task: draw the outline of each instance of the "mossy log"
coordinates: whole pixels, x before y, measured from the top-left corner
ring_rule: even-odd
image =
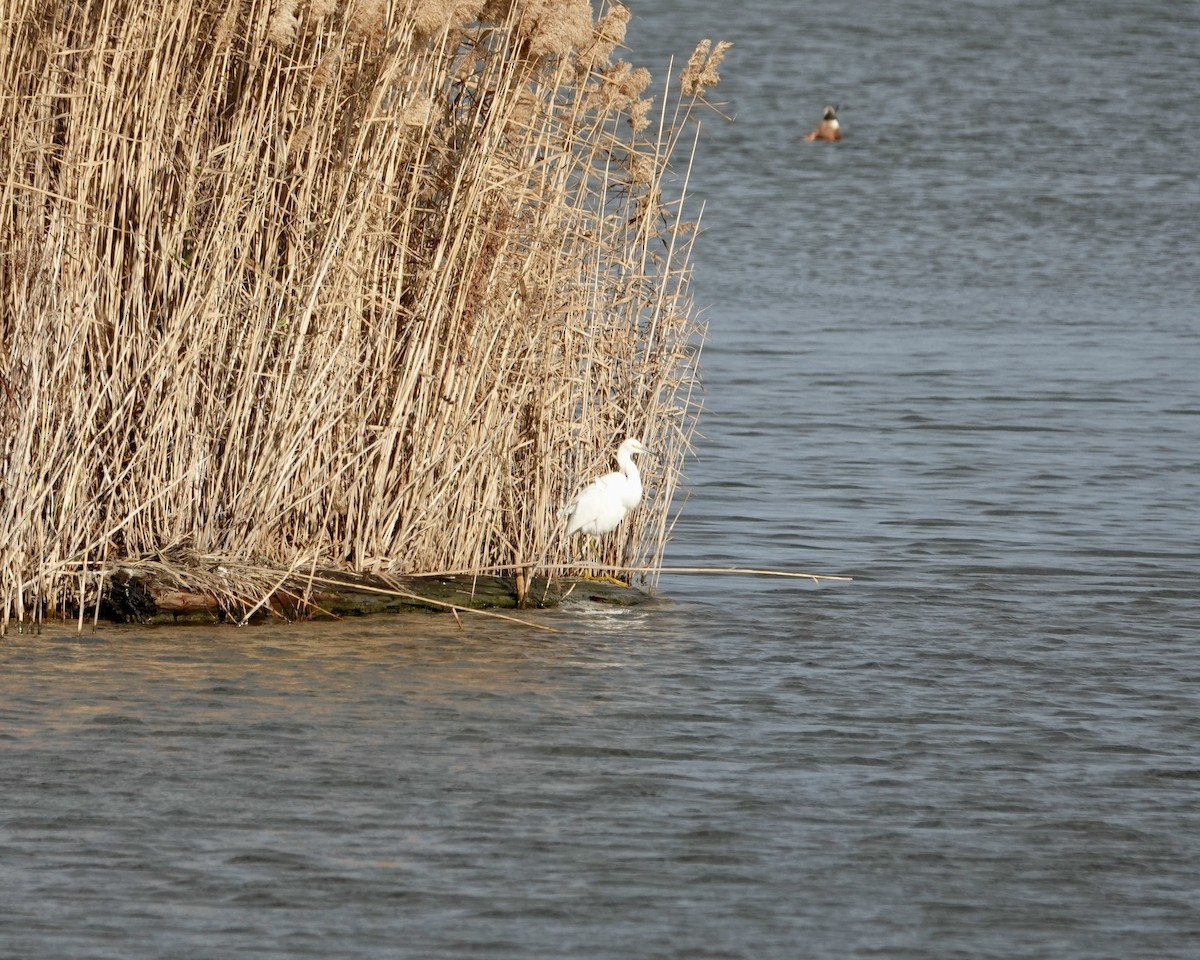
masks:
[[[451,610],[530,609],[555,607],[563,603],[588,602],[632,606],[651,600],[647,591],[615,581],[568,577],[533,578],[523,599],[518,596],[517,581],[511,577],[480,575],[394,577],[326,570],[317,577],[290,576],[254,601],[220,591],[182,585],[178,579],[152,573],[123,571],[110,578],[101,593],[100,618],[123,623],[162,624],[208,624],[222,622],[258,622],[270,619],[300,619],[325,620],[404,612],[446,612]]]

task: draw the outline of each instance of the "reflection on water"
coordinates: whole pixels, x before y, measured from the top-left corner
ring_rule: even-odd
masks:
[[[638,43],[685,54],[694,34],[735,39],[720,92],[738,121],[710,126],[692,182],[708,202],[696,281],[700,301],[712,303],[704,434],[668,562],[688,566],[754,566],[853,574],[852,585],[705,576],[665,577],[666,601],[642,608],[573,607],[537,615],[556,635],[480,618],[419,617],[247,629],[48,631],[0,640],[0,955],[16,957],[754,957],[1192,958],[1198,945],[1200,721],[1196,720],[1200,470],[1196,248],[1196,128],[1186,123],[1200,22],[1188,5],[977,3],[746,4],[667,0],[637,13]],[[847,138],[835,147],[797,143],[824,102],[838,102]],[[914,135],[932,116],[937,136]]]

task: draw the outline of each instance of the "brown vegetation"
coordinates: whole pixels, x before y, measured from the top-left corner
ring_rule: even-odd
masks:
[[[670,503],[696,419],[695,376],[701,331],[686,290],[694,226],[681,209],[694,126],[687,121],[716,68],[707,48],[684,92],[664,89],[651,119],[650,75],[614,58],[630,14],[613,4],[597,20],[585,0],[0,0],[0,625],[92,602],[104,577],[166,562],[180,581],[220,579],[229,595],[255,596],[271,570],[466,571],[570,562],[559,509],[583,479],[608,469],[617,440],[639,434],[657,455],[645,462],[648,500],[607,542],[599,561],[657,567],[671,520]]]

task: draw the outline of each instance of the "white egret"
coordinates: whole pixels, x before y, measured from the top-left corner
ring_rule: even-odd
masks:
[[[619,471],[611,472],[592,481],[579,492],[568,505],[565,512],[570,516],[566,531],[568,539],[579,532],[588,537],[595,537],[613,530],[641,501],[643,488],[639,471],[632,458],[634,454],[647,453],[648,449],[637,438],[627,438],[620,445],[617,452]]]

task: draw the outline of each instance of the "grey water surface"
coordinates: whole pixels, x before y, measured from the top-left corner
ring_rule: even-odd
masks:
[[[0,956],[7,958],[1046,958],[1190,958],[1200,955],[1200,263],[1199,4],[1117,2],[664,0],[634,4],[630,56],[657,69],[702,36],[735,40],[712,98],[735,120],[708,119],[691,184],[706,206],[693,292],[708,308],[705,414],[669,563],[766,567],[852,575],[849,585],[691,575],[663,578],[664,602],[633,610],[562,609],[542,617],[556,635],[495,621],[428,618],[176,632],[111,628],[79,636],[62,627],[0,640]],[[802,143],[826,103],[840,104],[841,144]]]

